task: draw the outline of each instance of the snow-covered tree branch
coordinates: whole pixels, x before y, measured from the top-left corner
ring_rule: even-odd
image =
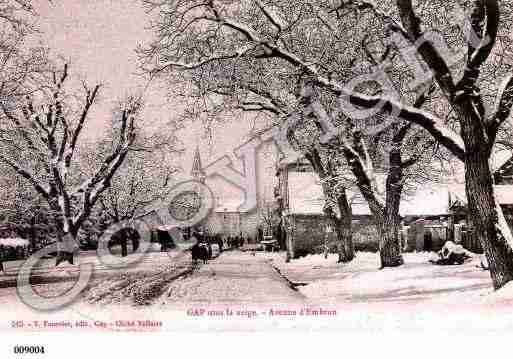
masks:
[[[52,73],[52,79],[47,87],[52,88],[48,94],[41,92],[36,96],[27,96],[24,104],[10,110],[8,104],[2,104],[4,116],[17,126],[10,129],[13,135],[25,140],[26,147],[22,148],[24,154],[35,154],[31,160],[34,170],[26,169],[18,162],[18,153],[12,153],[12,143],[4,139],[1,143],[0,161],[11,167],[18,175],[26,179],[47,202],[56,215],[62,238],[70,234],[74,239],[82,225],[90,214],[100,195],[110,186],[111,180],[129,152],[136,136],[135,120],[139,113],[142,101],[138,98],[133,98],[126,102],[120,110],[121,114],[116,146],[110,154],[106,155],[101,165],[91,177],[81,180],[82,184],[77,185],[72,173],[75,165],[74,157],[83,129],[89,118],[91,108],[94,104],[100,89],[100,84],[90,89],[84,86],[83,102],[76,118],[73,114],[72,106],[65,99],[65,85],[68,78],[68,66],[66,63],[61,71]],[[68,253],[63,257],[59,257],[58,261],[65,259],[72,261]]]

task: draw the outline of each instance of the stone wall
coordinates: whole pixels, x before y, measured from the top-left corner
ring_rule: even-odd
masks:
[[[362,218],[357,220],[353,220],[352,226],[353,238],[354,246],[356,251],[360,251],[377,252],[379,249],[379,238],[376,226],[371,220],[370,217]]]
[[[308,215],[294,215],[294,230],[293,234],[294,244],[294,251],[295,257],[300,257],[307,254],[322,253],[324,249],[325,235],[325,230],[328,222],[326,218],[322,216]],[[329,242],[334,242],[334,234],[329,234]]]
[[[295,256],[298,257],[308,254],[321,253],[324,251],[325,239],[325,231],[328,221],[324,216],[314,215],[293,215],[294,225],[294,231],[293,235],[294,241],[294,248]],[[352,227],[355,250],[360,251],[377,251],[379,247],[378,244],[378,237],[376,227],[368,217],[364,217],[353,221]],[[331,252],[337,252],[337,244],[336,233],[328,233],[328,246]]]

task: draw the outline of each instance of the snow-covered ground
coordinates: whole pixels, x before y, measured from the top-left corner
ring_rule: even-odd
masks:
[[[54,313],[42,313],[29,310],[17,298],[15,288],[0,288],[0,311],[7,321],[24,318],[28,320],[72,320],[85,319],[109,322],[134,318],[163,321],[165,330],[260,329],[311,329],[439,331],[445,332],[480,331],[501,331],[513,329],[513,284],[497,292],[493,292],[489,272],[481,269],[479,255],[462,265],[440,266],[429,263],[431,255],[427,253],[406,253],[404,266],[379,270],[379,259],[376,253],[359,253],[350,264],[338,264],[336,255],[331,255],[326,259],[320,255],[309,256],[286,263],[284,253],[274,253],[230,251],[207,263],[191,268],[189,254],[174,259],[163,253],[152,253],[129,272],[103,271],[101,276],[93,280],[88,288],[75,303]],[[69,282],[38,284],[36,289],[45,295],[53,295],[69,286]],[[201,310],[219,313],[234,309],[242,314],[233,317],[204,315],[198,318],[189,312]],[[300,315],[300,310],[317,310],[336,311],[336,315]],[[271,310],[283,313],[270,315]],[[8,321],[0,327],[8,328]],[[107,329],[120,329],[112,326]]]
[[[212,304],[217,305],[231,303],[257,304],[262,303],[284,303],[292,305],[304,301],[304,296],[290,288],[289,283],[272,268],[267,257],[236,251],[230,251],[200,267],[189,276],[181,278],[170,285],[165,295],[161,298],[162,304],[170,306],[200,304]]]
[[[467,305],[483,304],[498,296],[493,291],[489,272],[480,268],[480,257],[476,255],[462,265],[439,266],[430,263],[431,253],[404,253],[405,265],[398,267],[379,270],[379,254],[359,252],[352,262],[345,264],[337,264],[337,256],[333,254],[326,259],[321,255],[312,255],[285,263],[283,255],[266,254],[275,266],[291,281],[298,284],[298,288],[309,300],[336,303],[356,303],[396,305],[437,304],[461,307]],[[499,296],[505,302],[509,301],[503,296]]]

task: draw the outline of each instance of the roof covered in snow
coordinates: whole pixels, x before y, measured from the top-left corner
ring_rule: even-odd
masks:
[[[293,214],[316,215],[322,215],[325,200],[322,188],[318,176],[312,172],[289,172],[288,180],[289,202],[289,213]],[[429,188],[423,188],[408,196],[403,199],[400,205],[400,214],[403,216],[435,216],[448,214],[449,194],[449,186],[445,185],[434,185]],[[361,197],[357,191],[348,191],[348,197],[352,203],[352,207],[353,215],[371,215],[370,210],[367,204]]]
[[[513,185],[495,185],[494,188],[495,195],[501,205],[513,205]],[[450,188],[450,193],[452,202],[459,201],[463,205],[467,205],[467,199],[465,191],[465,185],[455,185]]]
[[[323,208],[325,201],[321,185],[320,185],[318,177],[313,172],[289,172],[288,177],[288,184],[289,212],[292,214],[296,214],[319,215],[323,214]]]
[[[0,238],[0,245],[2,245],[8,247],[27,246],[29,245],[29,241],[25,239],[21,238]]]
[[[435,184],[429,187],[420,188],[412,194],[402,199],[400,206],[400,214],[403,216],[430,216],[447,215],[449,211],[449,190],[447,185]]]
[[[289,172],[288,177],[289,205],[289,213],[293,214],[316,215],[322,215],[325,202],[325,199],[319,178],[315,172]],[[368,205],[354,193],[348,193],[348,197],[352,199],[352,207],[353,215],[369,215],[370,211]]]

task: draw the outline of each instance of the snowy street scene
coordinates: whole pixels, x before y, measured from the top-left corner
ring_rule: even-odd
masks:
[[[425,333],[475,335],[513,332],[513,0],[381,0],[94,0],[1,0],[0,9],[0,332],[25,334],[59,332],[100,336],[120,332],[180,333],[263,332]],[[9,354],[43,354],[44,347],[14,343]],[[345,335],[339,349],[355,346]],[[435,340],[429,350],[441,350]]]
[[[113,318],[142,317],[169,324],[163,326],[165,330],[176,317],[181,318],[182,327],[195,331],[199,330],[194,311],[209,311],[207,319],[209,327],[222,329],[249,328],[259,323],[264,328],[269,328],[270,321],[286,318],[299,317],[301,310],[309,312],[310,317],[320,321],[324,327],[358,330],[380,330],[388,327],[392,330],[452,330],[469,322],[474,322],[485,315],[488,321],[475,327],[460,328],[470,332],[511,328],[512,291],[510,285],[496,294],[490,284],[488,272],[483,269],[480,256],[474,255],[462,265],[444,266],[430,263],[434,254],[425,252],[405,254],[406,263],[398,269],[375,270],[380,258],[376,253],[359,252],[353,262],[341,266],[337,261],[337,255],[310,255],[287,263],[285,254],[272,252],[229,250],[205,264],[192,265],[190,255],[169,256],[158,252],[151,253],[133,270],[120,272],[106,269],[97,264],[97,269],[88,286],[72,304],[52,315],[32,311],[16,299],[16,288],[9,287],[10,275],[1,277],[0,304],[8,305],[19,313],[17,317],[31,320],[76,321],[82,319],[111,322]],[[56,268],[35,272],[33,286],[36,292],[47,297],[58,295],[72,287],[77,276],[76,267],[61,265]],[[219,311],[224,312],[228,308],[244,308],[246,319],[243,323],[226,320],[219,322]],[[111,330],[135,330],[112,324]],[[312,322],[297,322],[295,326],[311,327]],[[84,256],[84,264],[95,257]],[[156,330],[153,326],[137,330]],[[49,323],[45,330],[55,330]],[[30,327],[26,330],[39,329]]]

